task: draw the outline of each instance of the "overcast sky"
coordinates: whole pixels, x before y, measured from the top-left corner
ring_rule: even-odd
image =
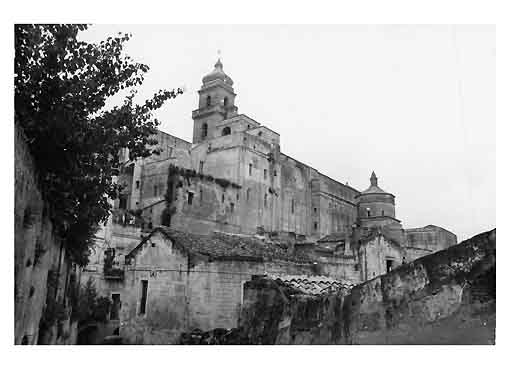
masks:
[[[436,224],[457,233],[459,241],[496,227],[495,26],[366,26],[356,25],[328,26],[238,26],[94,25],[82,37],[90,41],[98,41],[119,32],[133,33],[124,51],[137,61],[149,65],[150,69],[140,93],[140,102],[159,89],[186,86],[186,93],[167,103],[156,115],[162,122],[161,130],[190,141],[192,137],[191,111],[197,108],[201,78],[212,70],[220,49],[225,72],[233,79],[239,113],[245,114],[280,134],[282,152],[314,167],[328,176],[361,190],[368,188],[370,175],[373,169],[379,178],[379,186],[396,195],[396,214],[406,228]]]

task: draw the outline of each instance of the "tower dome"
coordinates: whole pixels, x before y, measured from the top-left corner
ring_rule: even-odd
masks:
[[[214,70],[206,75],[204,76],[202,80],[203,84],[206,84],[213,81],[218,80],[222,81],[230,86],[234,85],[233,84],[233,80],[223,71],[223,65],[220,59],[218,59],[218,60],[214,66]]]
[[[381,189],[378,185],[378,179],[374,171],[373,171],[371,176],[370,179],[370,187],[361,193],[362,194],[388,194],[392,196],[394,196]]]
[[[372,173],[369,188],[362,192],[356,196],[358,204],[358,215],[363,218],[382,217],[387,216],[394,218],[395,216],[395,195],[385,191],[378,186],[378,179],[374,171]]]

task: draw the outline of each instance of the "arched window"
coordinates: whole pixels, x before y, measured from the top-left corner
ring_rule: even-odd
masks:
[[[250,195],[250,189],[247,189],[246,196],[246,200],[249,201]]]
[[[226,106],[228,105],[228,97],[225,97],[223,101],[223,105]]]
[[[224,127],[222,131],[222,136],[230,135],[231,134],[231,130],[230,127]]]
[[[201,136],[202,138],[206,138],[208,134],[208,127],[207,123],[205,123],[202,125],[202,129]]]
[[[211,96],[207,96],[206,101],[206,105],[207,107],[211,106]]]

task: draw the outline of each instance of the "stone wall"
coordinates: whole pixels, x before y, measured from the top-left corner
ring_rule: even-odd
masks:
[[[170,205],[175,211],[171,218],[171,226],[176,229],[198,234],[208,234],[216,230],[235,233],[239,233],[242,229],[239,225],[242,214],[243,205],[247,201],[241,193],[241,189],[229,185],[223,186],[210,179],[205,178],[193,177],[186,178],[181,176],[175,176],[172,181],[174,199]],[[153,209],[153,214],[155,221],[161,218],[162,211],[158,212],[159,209]],[[161,224],[160,221],[154,224]]]
[[[68,260],[61,240],[54,236],[52,224],[48,217],[40,189],[37,182],[36,169],[24,136],[20,128],[15,126],[15,214],[14,220],[15,256],[14,262],[15,270],[15,323],[14,330],[15,344],[68,344],[76,342],[77,324],[66,319],[48,329],[43,337],[39,338],[39,325],[48,296],[48,289],[52,297],[64,305],[67,301],[66,292],[71,274],[75,273],[75,278],[79,278],[80,271]],[[51,273],[52,284],[48,283],[48,277]],[[70,314],[68,305],[65,313]]]
[[[440,227],[431,225],[420,228],[406,229],[404,230],[407,254],[406,260],[413,260],[422,256],[444,249],[453,245],[457,244],[457,239],[456,235]]]
[[[375,237],[362,244],[361,249],[360,265],[362,273],[361,273],[363,281],[365,281],[387,273],[387,261],[391,261],[393,269],[394,268],[401,264],[405,255],[405,250],[399,245],[394,242],[392,242],[382,235],[373,236]]]
[[[245,283],[244,301],[240,328],[232,340],[222,343],[305,344],[495,344],[495,286],[496,230],[478,235],[460,244],[416,260],[411,263],[403,265],[391,272],[354,287],[350,292],[342,291],[335,294],[317,296],[301,295],[277,285],[273,280],[257,279]]]
[[[280,152],[279,135],[265,127],[256,125],[248,129],[251,121],[248,117],[239,116],[224,122],[232,127],[232,133],[228,135],[206,140],[191,147],[189,143],[159,131],[156,138],[159,142],[157,146],[163,149],[162,154],[141,160],[129,165],[119,176],[119,183],[126,183],[125,192],[129,209],[143,209],[143,217],[156,225],[161,224],[159,216],[165,207],[164,196],[166,192],[168,168],[171,164],[218,178],[227,179],[242,186],[236,195],[236,213],[227,226],[231,231],[251,234],[255,233],[258,227],[263,227],[267,232],[280,231],[318,238],[330,233],[349,229],[356,219],[356,207],[354,201],[357,191],[322,174],[313,168]],[[190,224],[202,234],[211,230],[227,230],[213,218],[192,216],[182,223]],[[119,206],[118,199],[114,205]]]

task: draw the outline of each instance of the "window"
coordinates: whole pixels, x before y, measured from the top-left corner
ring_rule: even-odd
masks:
[[[206,138],[208,134],[208,127],[207,123],[205,123],[202,125],[201,136],[202,138]]]
[[[139,189],[140,187],[140,182],[138,179],[136,182],[136,189]]]
[[[148,280],[142,280],[141,283],[141,293],[140,304],[139,315],[144,315],[146,312],[147,295],[148,287]]]
[[[188,196],[187,201],[188,205],[192,205],[193,201],[193,196],[195,195],[191,192],[188,192]]]
[[[120,304],[121,304],[120,299],[120,294],[112,294],[112,305],[110,313],[110,320],[119,320],[119,316]]]
[[[225,97],[223,101],[223,105],[226,106],[228,105],[228,97]]]
[[[246,196],[246,200],[249,201],[250,195],[250,189],[247,189]]]
[[[203,173],[204,161],[200,161],[199,164],[199,173],[201,174]]]
[[[222,197],[221,200],[222,198],[222,203],[226,202],[225,201],[225,195],[226,194],[222,193]]]
[[[367,217],[370,217],[371,215],[370,208],[365,209],[367,210]]]
[[[207,96],[206,101],[206,105],[207,107],[211,106],[211,96]]]
[[[382,216],[384,216],[384,210],[382,210]]]
[[[240,196],[238,191],[236,194],[236,200],[239,201]]]
[[[259,137],[262,137],[262,131],[259,131],[258,134]]]
[[[386,261],[386,273],[387,273],[391,272],[394,266],[394,260],[388,259]]]
[[[291,201],[291,213],[294,214],[295,208],[295,201],[293,198]]]
[[[317,230],[318,228],[318,223],[316,222],[314,222],[314,230]]]
[[[158,194],[158,186],[156,185],[154,185],[153,191],[154,189],[153,193],[154,191],[154,196],[157,196]]]
[[[234,211],[234,203],[231,202],[230,205],[230,210],[232,214]]]
[[[317,213],[317,208],[316,207],[313,209],[315,214]]]
[[[199,199],[201,203],[203,199],[203,191],[204,190],[200,189],[199,194]]]
[[[119,209],[127,209],[127,197],[124,195],[123,195],[119,197]]]
[[[277,171],[275,169],[274,171],[274,177],[278,176],[277,175]]]
[[[267,178],[267,169],[264,169],[263,174],[264,177],[263,177],[265,181]]]
[[[222,136],[230,135],[231,134],[231,130],[230,127],[226,126],[228,127],[224,127],[222,131]]]
[[[267,194],[264,194],[264,207],[268,208],[267,207]]]
[[[252,168],[253,166],[250,162],[249,167],[249,174],[251,177],[252,173]]]

